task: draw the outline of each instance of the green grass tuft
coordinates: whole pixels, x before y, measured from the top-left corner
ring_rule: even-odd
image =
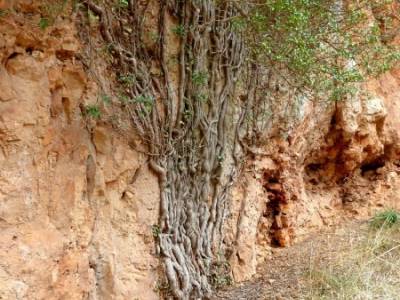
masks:
[[[370,222],[370,226],[373,228],[390,227],[391,227],[399,223],[400,220],[400,216],[398,212],[392,209],[388,209],[375,215]]]
[[[86,107],[86,111],[87,115],[95,119],[99,119],[101,117],[101,113],[100,109],[98,105],[94,104],[95,105],[87,105]]]
[[[39,25],[40,29],[45,30],[50,24],[50,22],[48,18],[41,18],[39,22]]]

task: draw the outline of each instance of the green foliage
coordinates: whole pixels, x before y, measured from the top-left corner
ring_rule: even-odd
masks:
[[[131,98],[123,92],[120,92],[118,97],[119,101],[120,101],[125,104],[135,104],[139,107],[138,111],[140,111],[141,115],[145,115],[149,114],[152,110],[155,102],[153,97],[148,95],[141,95],[134,97],[136,98]]]
[[[183,115],[185,120],[190,120],[192,118],[193,114],[193,112],[189,109],[184,109]]]
[[[217,261],[213,263],[211,270],[210,279],[210,281],[214,288],[219,289],[233,284],[233,280],[231,276],[230,270],[231,268],[229,263],[225,258],[224,254],[219,253]]]
[[[192,77],[192,81],[194,85],[198,86],[202,86],[206,85],[208,80],[208,76],[206,72],[199,72],[201,71],[193,73]]]
[[[41,7],[42,16],[38,24],[40,29],[44,30],[48,27],[54,24],[56,18],[64,12],[68,3],[68,0],[58,0],[54,1],[50,1],[46,4],[45,2]]]
[[[227,286],[231,286],[233,284],[233,280],[231,276],[229,275],[213,275],[211,279],[211,284],[215,287],[213,288],[219,289]]]
[[[316,91],[330,92],[330,99],[341,100],[345,95],[354,92],[354,84],[363,81],[368,75],[377,75],[389,69],[400,57],[398,50],[391,46],[382,42],[382,34],[377,24],[371,25],[367,10],[372,8],[377,9],[389,2],[385,0],[370,1],[362,0],[350,7],[340,7],[339,1],[325,0],[267,0],[263,1],[248,1],[250,10],[247,16],[236,17],[232,22],[232,28],[245,36],[252,52],[253,60],[279,70],[283,68],[289,71],[290,83],[297,87],[304,87]]]
[[[370,222],[370,226],[373,228],[390,227],[391,227],[399,223],[400,220],[400,216],[398,212],[392,209],[388,209],[375,215]]]
[[[83,3],[81,3],[81,0],[71,0],[72,11],[75,12],[79,10],[84,7]]]
[[[160,36],[157,31],[151,31],[150,33],[149,31],[149,36],[152,41],[154,42],[158,42],[160,40]]]
[[[0,9],[0,18],[5,16],[10,12],[8,10],[4,9]]]
[[[142,113],[147,114],[151,112],[154,104],[154,99],[152,96],[146,95],[140,95],[136,97],[135,97],[133,101],[133,102],[137,104],[141,104],[143,107]]]
[[[103,54],[107,56],[108,55],[113,53],[114,45],[111,43],[107,43],[109,44],[104,44],[100,49],[101,52],[103,52]]]
[[[176,35],[180,37],[184,37],[186,33],[186,31],[184,25],[180,24],[178,25],[171,30],[176,34]]]
[[[195,95],[197,101],[202,102],[206,102],[208,98],[208,95],[207,95],[203,93],[200,93]]]
[[[161,230],[159,226],[155,224],[153,224],[151,230],[152,230],[152,234],[154,238],[158,238],[161,233]]]
[[[102,103],[109,104],[111,103],[111,97],[109,95],[105,94],[101,94],[101,100],[104,102]]]
[[[118,95],[118,100],[123,103],[127,104],[132,102],[130,98],[125,93],[121,91]]]
[[[93,105],[87,105],[86,108],[86,114],[91,117],[95,119],[99,119],[101,116],[101,112],[99,106],[95,104],[91,104]]]
[[[128,8],[129,6],[129,1],[127,0],[118,0],[117,6],[120,8]]]
[[[135,76],[132,74],[124,74],[126,75],[122,75],[118,77],[118,81],[124,85],[128,85],[127,86],[134,84],[136,79],[135,80]]]
[[[170,286],[168,281],[167,280],[163,280],[159,279],[156,283],[156,284],[153,290],[156,292],[160,293],[160,294],[165,296],[165,298],[170,299],[172,295],[171,292],[171,286]]]
[[[100,17],[95,14],[89,9],[88,10],[88,16],[89,24],[94,24],[98,23],[99,19],[99,18]]]
[[[44,30],[48,27],[50,23],[48,18],[41,18],[39,22],[39,25],[40,29]]]

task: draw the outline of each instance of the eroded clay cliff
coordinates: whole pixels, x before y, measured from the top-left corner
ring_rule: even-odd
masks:
[[[377,79],[371,80],[360,89],[360,94],[342,103],[318,103],[306,101],[292,113],[276,110],[276,119],[269,132],[268,141],[254,151],[254,156],[233,192],[233,214],[227,226],[228,236],[227,243],[232,245],[231,263],[235,280],[242,281],[256,274],[257,265],[270,255],[272,247],[288,246],[323,227],[336,224],[349,219],[369,219],[378,209],[389,208],[399,208],[400,171],[399,167],[400,99],[400,76],[397,68]],[[278,97],[285,100],[285,92]]]
[[[145,157],[131,148],[127,139],[122,137],[107,124],[88,120],[85,113],[86,106],[97,101],[98,91],[95,83],[90,80],[77,56],[81,50],[75,26],[69,18],[58,18],[52,26],[43,31],[38,27],[40,16],[37,1],[2,1],[0,9],[15,9],[16,13],[1,18],[0,25],[0,239],[0,299],[158,299],[154,290],[157,277],[157,260],[154,256],[154,247],[151,225],[157,223],[159,193],[157,179],[147,168]]]

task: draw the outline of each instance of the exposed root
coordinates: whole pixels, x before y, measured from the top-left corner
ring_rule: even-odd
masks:
[[[97,4],[85,0],[88,9],[100,17],[102,35],[117,60],[116,66],[117,74],[134,77],[134,81],[123,85],[127,108],[137,132],[147,144],[152,155],[150,165],[159,178],[161,190],[159,247],[170,289],[174,297],[181,299],[201,299],[211,294],[212,265],[221,246],[222,225],[225,219],[229,190],[240,169],[241,159],[238,155],[243,144],[241,130],[251,101],[246,101],[247,108],[233,103],[236,98],[235,86],[238,73],[243,67],[244,54],[242,41],[233,31],[228,20],[240,12],[230,3],[216,3],[210,0],[192,1],[160,1],[157,49],[148,49],[143,45],[141,33],[145,7],[133,0],[127,9],[112,9],[107,3]],[[180,45],[178,57],[179,63],[179,82],[177,87],[171,78],[171,68],[168,64],[169,56],[166,47],[168,36],[166,21],[171,14],[178,21]],[[152,72],[152,63],[160,69],[161,75],[155,76]]]

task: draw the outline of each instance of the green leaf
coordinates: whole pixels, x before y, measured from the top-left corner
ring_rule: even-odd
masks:
[[[178,25],[171,30],[176,34],[176,35],[180,37],[184,37],[186,33],[186,31],[184,25],[180,25],[182,24]]]
[[[39,25],[40,29],[45,30],[50,24],[50,22],[48,18],[41,18],[39,22]]]
[[[119,0],[119,4],[118,2],[120,8],[127,8],[129,7],[129,3],[128,0]]]
[[[6,16],[9,12],[8,10],[4,9],[0,9],[0,17]]]
[[[94,104],[90,105],[87,105],[86,108],[86,114],[95,119],[99,119],[101,117],[101,113],[99,108],[98,105]]]
[[[206,72],[196,71],[198,72],[194,72],[192,76],[192,82],[196,85],[201,86],[206,84],[208,80],[208,76]]]
[[[110,104],[111,102],[111,97],[109,95],[103,94],[101,96],[102,101],[106,104]]]

